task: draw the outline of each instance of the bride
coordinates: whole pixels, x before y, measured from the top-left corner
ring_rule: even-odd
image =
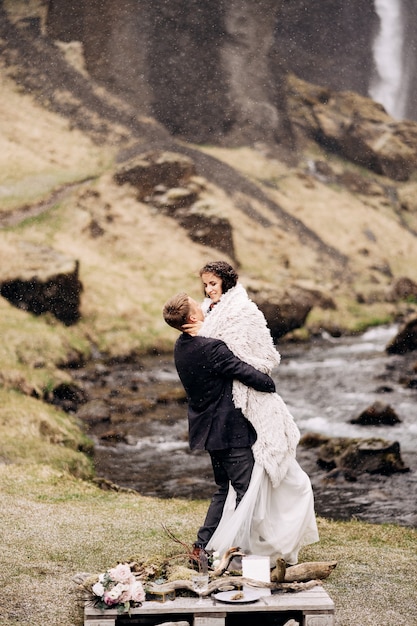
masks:
[[[314,500],[310,479],[296,461],[296,448],[299,441],[299,431],[289,410],[278,393],[266,394],[247,387],[238,381],[233,382],[233,401],[256,429],[257,439],[253,447],[255,462],[249,487],[240,503],[236,508],[236,495],[231,485],[220,522],[206,547],[207,551],[216,551],[222,554],[232,546],[238,546],[247,554],[269,556],[272,566],[278,557],[283,559],[289,564],[297,564],[299,550],[304,546],[319,540],[314,510]],[[225,261],[210,262],[199,271],[206,297],[202,305],[205,316],[205,321],[183,326],[187,333],[222,339],[238,357],[261,371],[269,374],[280,362],[280,356],[275,347],[264,316],[239,282],[237,272]]]

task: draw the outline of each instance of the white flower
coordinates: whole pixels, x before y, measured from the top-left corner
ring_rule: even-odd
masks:
[[[215,569],[217,569],[220,564],[220,559],[217,559],[213,561],[212,566]]]
[[[124,584],[119,583],[113,587],[109,592],[108,590],[108,597],[112,600],[118,600],[124,591],[128,589],[128,585],[124,585]]]
[[[100,582],[98,582],[94,584],[92,588],[92,592],[97,596],[102,597],[104,593],[104,587],[102,583]]]

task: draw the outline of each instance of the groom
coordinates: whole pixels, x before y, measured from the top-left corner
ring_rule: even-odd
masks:
[[[206,449],[210,454],[217,490],[213,496],[203,526],[198,530],[197,540],[194,546],[197,553],[205,547],[220,522],[230,483],[236,491],[236,507],[248,488],[254,463],[252,446],[256,439],[256,432],[241,410],[234,407],[232,395],[232,385],[234,378],[259,391],[275,392],[275,384],[270,377],[237,358],[221,340],[199,336],[192,336],[184,331],[175,343],[174,356],[177,371],[188,397],[189,443],[191,450]],[[185,293],[180,293],[166,302],[163,309],[163,316],[167,324],[182,332],[184,325],[204,320],[204,316],[200,305]]]

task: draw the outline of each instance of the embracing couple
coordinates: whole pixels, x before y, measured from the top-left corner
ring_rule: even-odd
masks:
[[[232,546],[238,546],[247,554],[270,556],[272,566],[277,558],[282,558],[289,564],[297,564],[300,547],[318,541],[313,494],[309,478],[296,461],[296,449],[299,439],[299,431],[290,412],[276,390],[270,374],[280,361],[264,316],[239,282],[237,272],[225,261],[210,262],[199,271],[206,298],[201,305],[184,293],[177,294],[164,304],[163,315],[166,323],[182,332],[175,345],[174,356],[177,370],[188,399],[189,441],[191,450],[205,449],[210,454],[217,490],[213,496],[204,522],[197,534],[196,548],[222,554]]]

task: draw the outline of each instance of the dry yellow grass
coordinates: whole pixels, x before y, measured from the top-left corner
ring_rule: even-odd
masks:
[[[14,253],[20,240],[49,247],[80,262],[80,276],[84,286],[82,301],[83,318],[76,331],[81,336],[92,338],[104,349],[117,354],[154,348],[169,349],[174,335],[163,322],[160,313],[163,302],[174,292],[185,289],[197,298],[201,294],[197,270],[208,260],[222,256],[218,251],[193,243],[176,221],[137,201],[132,187],[115,185],[112,177],[114,148],[96,146],[80,132],[70,128],[65,120],[41,108],[30,96],[20,94],[9,78],[4,77],[0,101],[0,215],[41,199],[47,200],[51,192],[70,182],[74,184],[58,201],[46,203],[44,212],[0,232],[0,267],[5,271],[19,259]],[[338,308],[333,312],[315,309],[312,316],[315,328],[335,318],[349,330],[390,319],[396,310],[391,304],[381,301],[376,312],[356,304],[357,294],[374,294],[380,302],[392,278],[377,268],[389,266],[395,276],[417,274],[417,239],[401,226],[395,207],[389,207],[384,197],[364,197],[333,186],[325,185],[302,173],[305,164],[293,167],[249,148],[236,149],[204,148],[205,152],[231,165],[262,187],[263,192],[288,214],[287,224],[261,201],[235,190],[230,195],[209,180],[201,198],[230,220],[243,284],[262,281],[281,292],[294,284],[320,290],[334,299]],[[294,224],[293,217],[323,241],[319,252]],[[324,251],[330,245],[350,259],[346,267],[342,267]],[[267,227],[245,214],[241,207],[249,205],[271,223]],[[411,227],[417,230],[417,213],[408,215]],[[413,183],[407,183],[407,195],[411,194]],[[332,164],[335,170],[343,166],[339,161]],[[93,231],[98,225],[101,235]]]
[[[28,203],[33,203],[47,196],[51,191],[64,184],[96,175],[112,157],[111,150],[103,151],[95,147],[89,139],[79,131],[71,130],[68,121],[43,109],[30,95],[19,93],[14,83],[2,73],[1,81],[0,102],[0,214]]]

